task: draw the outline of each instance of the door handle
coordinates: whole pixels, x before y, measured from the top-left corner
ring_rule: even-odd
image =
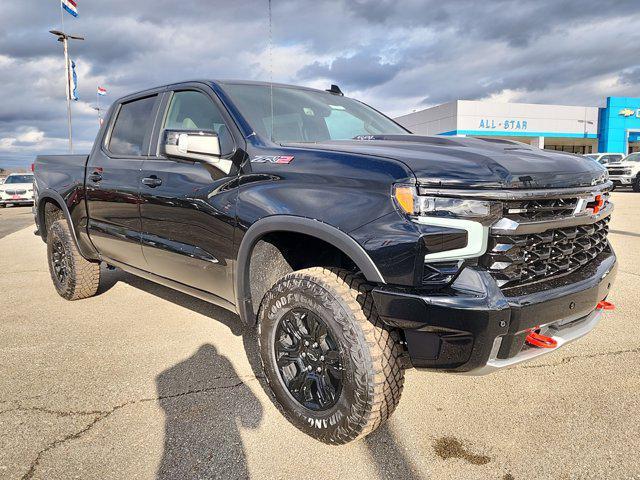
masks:
[[[152,188],[162,185],[162,180],[153,174],[152,176],[143,178],[142,181],[143,184]]]
[[[102,178],[103,178],[101,174],[97,172],[93,172],[93,173],[89,175],[89,179],[93,182],[97,182],[96,183],[102,180]]]

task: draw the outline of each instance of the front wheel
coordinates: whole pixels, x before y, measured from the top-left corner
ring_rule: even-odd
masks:
[[[259,330],[260,352],[264,370],[277,405],[289,421],[302,431],[323,442],[331,444],[343,444],[371,433],[390,417],[399,402],[405,377],[400,360],[401,351],[398,332],[384,325],[375,310],[370,287],[361,276],[337,269],[310,268],[289,274],[278,281],[265,295],[259,311]]]
[[[639,175],[635,177],[632,183],[632,188],[634,192],[640,192],[640,175]]]
[[[56,220],[49,229],[47,235],[47,252],[50,274],[55,287],[59,295],[68,300],[76,300],[90,297],[96,294],[99,286],[100,276],[100,268],[99,263],[91,262],[82,257],[75,244],[66,220]]]

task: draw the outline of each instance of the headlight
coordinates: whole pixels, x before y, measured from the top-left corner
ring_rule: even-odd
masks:
[[[459,218],[468,219],[487,219],[495,216],[499,211],[499,206],[494,202],[473,199],[418,195],[417,190],[414,186],[408,185],[394,185],[394,197],[397,204],[403,212],[412,217],[422,217],[420,216]]]
[[[428,195],[419,195],[416,186],[399,184],[393,187],[393,197],[398,209],[412,221],[418,224],[436,227],[424,232],[423,239],[427,244],[424,259],[426,263],[457,260],[481,257],[487,249],[489,226],[499,218],[502,208],[500,202],[462,198]],[[436,242],[432,239],[438,236],[443,239],[438,247]],[[445,237],[454,238],[455,242],[445,241]]]

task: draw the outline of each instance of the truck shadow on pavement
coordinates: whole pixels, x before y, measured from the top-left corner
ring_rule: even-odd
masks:
[[[157,479],[226,478],[249,478],[246,455],[240,432],[241,429],[256,429],[261,422],[263,411],[261,403],[239,377],[230,361],[218,353],[212,344],[203,344],[194,355],[162,372],[156,379],[159,403],[165,413],[165,433],[163,457],[157,472]]]

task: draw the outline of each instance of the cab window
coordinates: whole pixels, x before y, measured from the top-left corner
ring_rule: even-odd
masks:
[[[233,140],[224,120],[220,110],[208,96],[203,93],[196,91],[178,91],[173,94],[165,121],[164,125],[164,129],[178,130],[207,130],[217,132],[220,142],[222,155],[230,153],[233,149]]]
[[[147,138],[150,133],[153,121],[153,112],[157,96],[153,96],[126,103],[121,106],[114,124],[108,146],[109,152],[115,155],[130,156],[141,156],[147,153],[142,151]]]

